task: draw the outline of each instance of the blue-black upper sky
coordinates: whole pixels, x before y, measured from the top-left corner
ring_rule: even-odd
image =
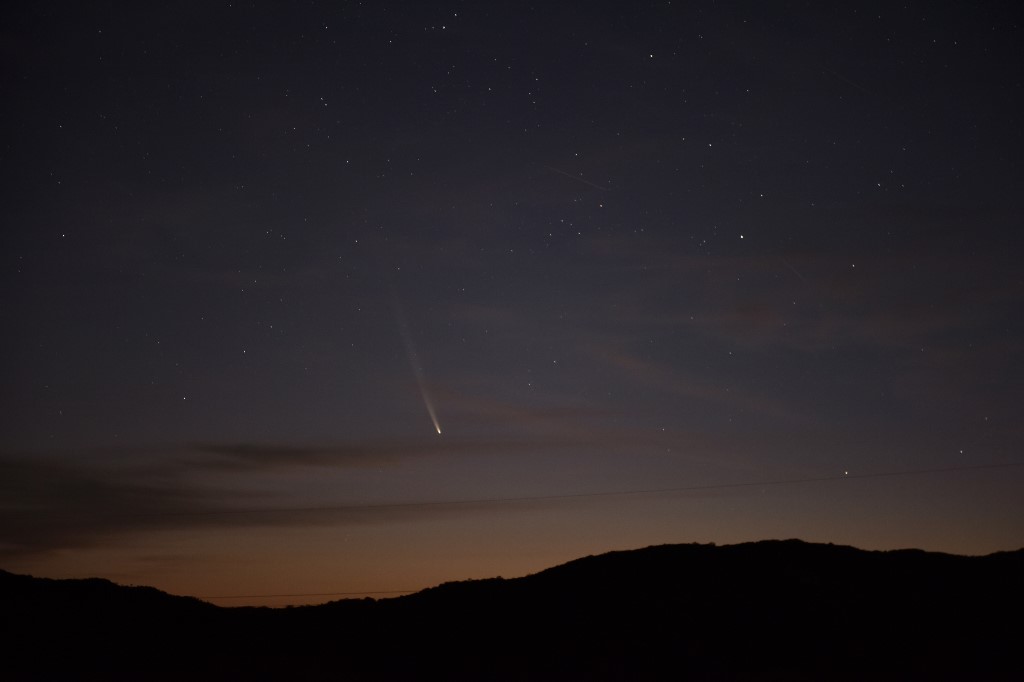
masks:
[[[661,542],[727,542],[777,537],[979,554],[1023,545],[1024,352],[1022,13],[1013,2],[707,2],[226,2],[29,4],[3,21],[3,229],[0,244],[3,324],[0,560],[7,569],[52,576],[97,575],[207,596],[366,592],[419,588],[442,580],[523,573],[587,553]]]

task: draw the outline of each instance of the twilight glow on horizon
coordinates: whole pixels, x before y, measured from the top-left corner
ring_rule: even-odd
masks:
[[[313,603],[349,596],[387,596],[452,580],[522,575],[585,555],[654,544],[796,538],[876,549],[905,547],[979,555],[1024,547],[1024,269],[1020,264],[1024,215],[1024,41],[1021,10],[1003,3],[824,6],[817,3],[707,2],[182,3],[98,8],[70,3],[18,8],[2,32],[6,61],[5,229],[0,231],[5,325],[0,473],[0,569],[46,577],[102,577],[231,605]]]

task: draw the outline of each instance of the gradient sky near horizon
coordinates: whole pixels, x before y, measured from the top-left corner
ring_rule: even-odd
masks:
[[[976,554],[1024,547],[1024,240],[1023,11],[1010,2],[708,2],[309,2],[47,3],[18,7],[3,24],[4,202],[0,252],[4,322],[0,474],[0,569],[49,577],[103,577],[235,605],[315,602],[352,594],[419,589],[448,580],[521,575],[591,553],[676,542],[732,542],[791,537],[877,549],[903,547]]]

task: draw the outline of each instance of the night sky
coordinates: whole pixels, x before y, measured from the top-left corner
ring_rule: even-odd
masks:
[[[448,580],[520,575],[588,554],[660,543],[741,541],[791,537],[878,549],[906,547],[979,555],[1024,546],[1024,236],[1024,32],[1017,3],[973,2],[323,2],[29,3],[2,21],[3,227],[0,238],[3,404],[0,432],[0,568],[47,577],[101,577],[214,599],[217,604],[282,604],[422,588]]]

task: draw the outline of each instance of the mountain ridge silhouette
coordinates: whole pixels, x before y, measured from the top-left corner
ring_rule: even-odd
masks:
[[[0,592],[11,679],[52,679],[57,676],[119,679],[559,679],[1024,679],[1021,657],[1024,549],[981,556],[963,556],[916,550],[867,551],[841,545],[807,543],[799,540],[769,540],[735,545],[673,544],[587,556],[523,577],[448,582],[409,595],[384,599],[346,599],[296,608],[221,607],[147,587],[123,587],[102,579],[52,580],[0,572]]]

